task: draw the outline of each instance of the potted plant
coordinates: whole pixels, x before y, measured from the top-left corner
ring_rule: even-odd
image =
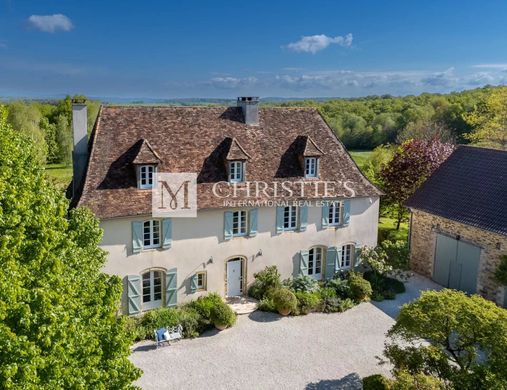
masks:
[[[286,288],[282,288],[277,290],[273,294],[273,299],[274,305],[277,310],[281,315],[285,316],[296,310],[297,306],[297,299],[294,293],[290,290]]]
[[[212,308],[210,312],[211,316],[211,320],[215,327],[219,330],[223,330],[231,326],[235,323],[236,319],[236,315],[232,309],[225,303],[222,302],[217,304]]]

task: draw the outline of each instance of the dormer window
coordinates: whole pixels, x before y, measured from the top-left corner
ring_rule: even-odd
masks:
[[[242,161],[230,161],[229,164],[229,182],[234,183],[239,183],[244,181],[245,173],[244,175],[245,163]]]
[[[308,178],[314,178],[318,177],[318,159],[315,157],[305,157],[305,177]]]
[[[142,189],[152,189],[153,187],[154,182],[154,178],[156,170],[154,165],[141,165],[139,168],[139,188]]]

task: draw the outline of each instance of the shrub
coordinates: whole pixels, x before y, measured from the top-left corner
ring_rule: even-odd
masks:
[[[320,302],[320,297],[318,293],[307,292],[301,291],[296,291],[295,295],[297,299],[297,310],[298,314],[302,314],[305,315],[312,311],[316,309]]]
[[[328,296],[330,297],[323,298],[322,301],[322,311],[325,313],[329,313],[342,312],[342,303],[341,299],[335,296]]]
[[[249,288],[248,292],[249,296],[254,298],[260,300],[273,291],[282,287],[280,275],[276,266],[270,266],[259,272],[254,274],[255,280]]]
[[[300,275],[293,280],[291,284],[292,289],[297,292],[297,291],[304,292],[314,292],[318,290],[319,289],[319,285],[317,280],[316,280],[310,276],[306,275]]]
[[[404,283],[396,279],[383,276],[379,276],[372,271],[368,271],[364,273],[363,277],[370,282],[373,292],[373,300],[378,301],[384,299],[394,299],[396,294],[405,292],[405,288]],[[378,298],[382,297],[382,299]]]
[[[353,300],[349,298],[344,298],[346,299],[342,299],[340,303],[340,312],[343,312],[355,306],[356,304]]]
[[[200,332],[202,332],[213,325],[211,318],[211,312],[214,307],[220,305],[224,303],[222,297],[216,293],[211,293],[207,295],[199,297],[198,299],[191,302],[187,305],[198,312],[200,316],[199,323],[199,328]]]
[[[295,311],[297,307],[297,298],[293,292],[286,288],[281,288],[274,291],[272,297],[274,305],[278,312],[282,313],[288,311],[289,313]]]
[[[273,312],[277,312],[277,310],[271,297],[265,297],[261,299],[258,305],[258,309],[262,311]]]
[[[378,302],[380,302],[384,301],[385,298],[383,294],[377,291],[373,291],[371,298],[371,300]]]
[[[362,301],[367,300],[371,297],[372,293],[372,288],[370,282],[364,279],[360,273],[354,272],[349,272],[348,279],[350,288],[351,298],[358,302]]]
[[[334,278],[326,282],[326,287],[331,288],[335,290],[337,296],[341,298],[345,298],[350,297],[351,291],[350,293],[350,288],[349,283],[347,279],[338,278]]]
[[[236,315],[232,309],[226,304],[223,301],[221,304],[213,306],[211,309],[211,320],[214,325],[218,327],[229,327],[233,326],[236,320]]]
[[[410,252],[409,249],[408,240],[396,240],[398,241],[383,240],[381,244],[382,249],[384,250],[387,256],[387,263],[395,269],[405,270],[409,270],[409,256]]]
[[[391,388],[391,381],[387,378],[379,374],[375,374],[364,378],[362,379],[363,389],[364,390],[390,390]]]
[[[335,289],[334,289],[330,287],[325,287],[319,290],[319,292],[320,298],[323,299],[333,298],[337,296]]]

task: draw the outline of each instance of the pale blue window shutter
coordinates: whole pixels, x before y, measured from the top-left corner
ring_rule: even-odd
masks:
[[[337,260],[338,252],[336,247],[330,247],[327,249],[326,264],[326,271],[325,276],[327,280],[332,279],[332,278],[337,270],[338,269],[337,264]]]
[[[348,226],[350,222],[350,199],[347,199],[343,201],[343,221],[342,225],[344,226]]]
[[[343,248],[344,247],[340,246],[337,249],[336,266],[336,270],[339,270],[341,267],[341,263]]]
[[[197,291],[197,274],[194,274],[190,279],[190,290],[193,294],[194,293]]]
[[[142,249],[143,241],[143,222],[136,221],[132,221],[132,252],[135,254],[140,253]]]
[[[282,206],[278,206],[276,209],[276,233],[282,233],[284,229],[283,227],[284,225],[284,207]]]
[[[305,250],[301,250],[303,251],[300,251],[300,255],[299,274],[302,275],[308,275],[308,264],[309,252]]]
[[[249,211],[249,236],[252,237],[256,236],[257,232],[257,225],[258,213],[258,209],[253,209]]]
[[[229,241],[232,237],[233,233],[233,212],[229,211],[225,211],[227,212],[224,212],[224,239]]]
[[[327,201],[323,204],[322,209],[322,228],[324,229],[328,227],[329,209],[329,202]]]
[[[171,247],[172,243],[172,220],[169,218],[167,218],[162,220],[162,229],[163,239],[162,248],[167,249]]]
[[[128,310],[128,314],[131,315],[138,314],[141,310],[141,280],[140,276],[136,275],[128,275],[127,278],[127,288]]]
[[[305,205],[300,207],[300,213],[299,218],[300,216],[299,225],[299,230],[301,231],[305,231],[307,227],[308,213],[308,206]]]
[[[166,272],[166,306],[171,307],[177,305],[177,269],[175,268]]]

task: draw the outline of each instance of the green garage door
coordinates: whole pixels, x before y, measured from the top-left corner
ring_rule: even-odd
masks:
[[[477,280],[481,249],[469,243],[452,238],[441,234],[437,234],[437,239],[435,255],[433,279],[443,286],[464,291],[471,294],[475,293],[477,288]]]

